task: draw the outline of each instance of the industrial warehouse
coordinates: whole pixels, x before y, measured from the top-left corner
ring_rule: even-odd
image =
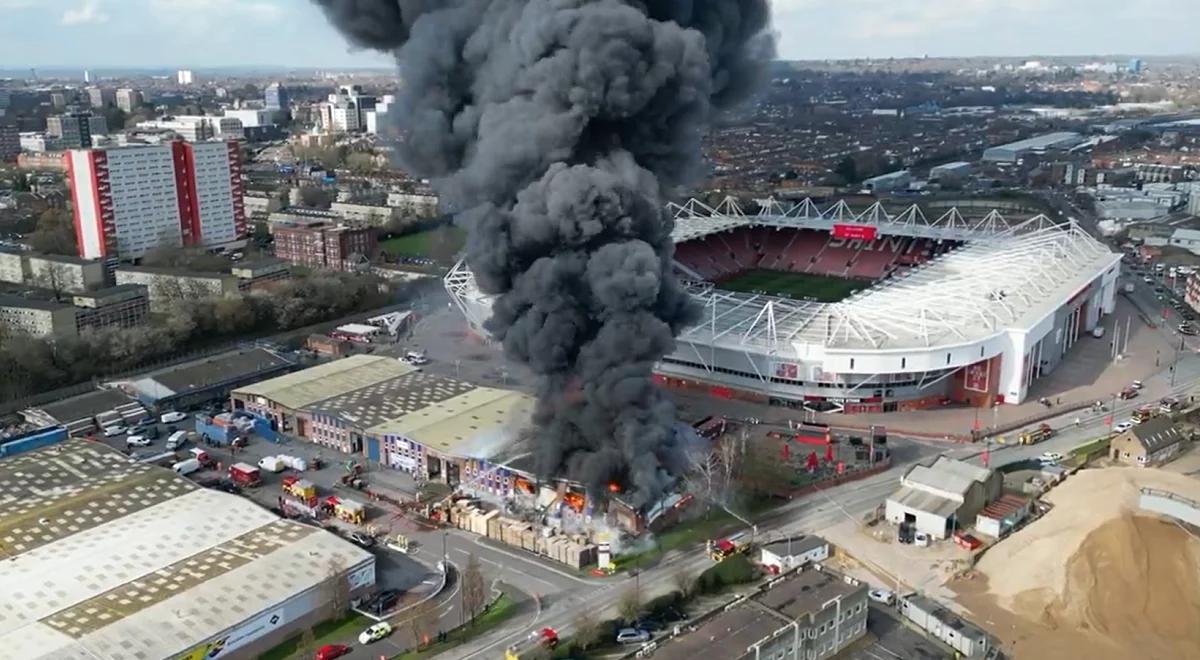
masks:
[[[789,207],[772,200],[761,200],[758,214],[746,214],[731,200],[714,209],[694,200],[683,206],[674,205],[675,267],[701,308],[700,320],[680,334],[675,349],[654,367],[660,384],[703,391],[715,396],[799,406],[818,412],[887,412],[931,408],[957,402],[985,408],[997,402],[1017,405],[1025,400],[1033,382],[1057,369],[1073,346],[1114,310],[1120,257],[1073,223],[1057,224],[1043,215],[1012,223],[995,211],[970,219],[953,207],[931,221],[916,204],[895,215],[878,203],[857,212],[843,201],[822,211],[810,199]],[[476,332],[483,334],[493,299],[477,290],[472,273],[462,263],[445,277],[445,286]]]
[[[0,643],[4,657],[53,660],[104,658],[182,658],[251,657],[328,616],[329,589],[339,589],[351,599],[371,589],[375,582],[375,556],[319,528],[284,520],[242,497],[201,487],[167,469],[137,463],[99,443],[74,439],[0,460]]]

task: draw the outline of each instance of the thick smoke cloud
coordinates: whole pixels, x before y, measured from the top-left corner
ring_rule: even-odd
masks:
[[[544,474],[565,474],[599,490],[616,481],[636,505],[658,498],[684,465],[673,430],[674,408],[652,384],[651,365],[673,349],[674,338],[696,313],[671,271],[672,221],[663,208],[664,199],[701,173],[701,139],[712,110],[742,100],[757,82],[772,49],[767,0],[318,0],[332,22],[357,46],[395,52],[402,74],[394,111],[403,166],[434,181],[444,201],[469,230],[467,260],[482,290],[498,295],[489,327],[510,356],[527,364],[540,378],[538,469]]]

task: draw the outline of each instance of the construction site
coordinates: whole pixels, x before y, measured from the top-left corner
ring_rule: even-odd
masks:
[[[1154,501],[1179,502],[1181,512],[1200,499],[1200,480],[1165,469],[1114,467],[1080,470],[1043,496],[1050,509],[1046,514],[986,551],[973,568],[948,583],[973,620],[987,628],[1014,657],[1087,657],[1099,660],[1131,658],[1200,658],[1200,540],[1195,526],[1163,512],[1173,510]]]

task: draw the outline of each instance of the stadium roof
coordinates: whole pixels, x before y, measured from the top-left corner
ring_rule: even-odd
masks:
[[[405,437],[443,454],[462,457],[469,456],[487,457],[495,449],[508,444],[520,426],[526,422],[533,407],[533,398],[520,392],[482,387],[478,387],[457,396],[433,404],[370,428],[366,431],[373,435],[395,435]]]
[[[332,562],[343,570],[371,563],[372,555],[318,528],[282,520],[242,497],[198,487],[169,470],[138,463],[101,444],[70,439],[64,443],[0,461],[0,591],[0,647],[5,657],[52,660],[147,659],[177,657],[257,616],[273,614],[280,603],[322,583]]]
[[[805,302],[763,295],[727,292],[710,287],[696,287],[692,290],[705,306],[704,321],[684,332],[681,340],[771,351],[782,357],[803,355],[813,346],[828,349],[901,349],[965,343],[990,337],[1010,328],[1030,327],[1065,302],[1097,276],[1119,261],[1118,256],[1074,224],[1060,227],[1040,223],[1029,231],[1014,231],[962,247],[928,263],[836,303]]]
[[[883,350],[958,345],[989,338],[1009,329],[1031,327],[1120,260],[1118,255],[1073,223],[1059,225],[1042,215],[1014,224],[995,211],[971,220],[951,208],[932,221],[915,205],[893,215],[878,203],[858,213],[841,201],[822,211],[809,199],[789,207],[772,200],[760,200],[760,214],[746,216],[731,198],[715,208],[694,200],[682,205],[667,205],[676,218],[676,238],[703,236],[706,225],[713,233],[748,224],[828,230],[838,223],[873,225],[881,235],[899,235],[965,242],[964,246],[839,302],[817,303],[759,294],[726,292],[706,283],[692,285],[691,293],[704,308],[700,322],[684,331],[679,341],[767,353],[784,360],[814,355],[814,350]],[[444,278],[462,312],[470,316],[490,304],[490,297],[479,291],[469,270],[461,263]]]
[[[295,409],[413,372],[415,368],[393,358],[365,355],[356,355],[234,390],[237,394],[265,397],[286,408]]]

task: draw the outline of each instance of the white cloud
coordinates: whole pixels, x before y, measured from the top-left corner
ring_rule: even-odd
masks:
[[[84,0],[82,4],[75,8],[70,8],[63,12],[61,21],[63,25],[76,25],[106,23],[110,17],[102,11],[99,0]]]

